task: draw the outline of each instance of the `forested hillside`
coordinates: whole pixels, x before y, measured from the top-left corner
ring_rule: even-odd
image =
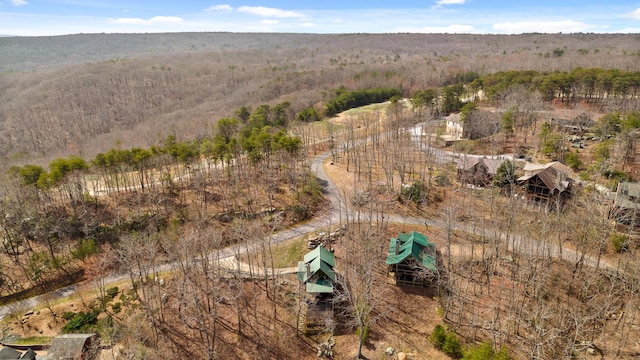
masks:
[[[41,38],[0,38],[0,324],[4,340],[24,336],[32,340],[65,332],[98,332],[107,359],[185,358],[314,359],[319,357],[341,359],[365,358],[454,359],[577,359],[598,355],[604,359],[635,359],[639,354],[640,278],[637,204],[640,193],[619,202],[611,194],[621,181],[632,190],[640,174],[640,75],[638,35],[552,34],[498,35],[354,34],[336,35],[200,33],[196,34],[79,35]],[[393,241],[417,231],[425,249],[406,248],[417,261],[396,268],[402,245]],[[307,333],[306,315],[319,299],[331,309],[329,318],[320,319],[318,336]],[[311,267],[324,270],[322,294],[308,301]],[[308,249],[326,245],[325,256],[307,260]],[[68,299],[55,290],[68,283],[77,283]],[[458,127],[474,130],[464,136],[455,134]]]
[[[93,155],[119,144],[126,147],[156,144],[170,134],[181,140],[210,132],[212,124],[238,107],[289,101],[294,114],[323,100],[324,92],[342,85],[348,88],[389,87],[400,88],[407,97],[415,90],[456,83],[465,72],[483,75],[508,70],[569,71],[577,67],[634,70],[638,59],[637,35],[556,34],[490,35],[352,34],[340,35],[197,33],[190,34],[84,35],[25,38],[0,38],[0,135],[4,140],[0,145],[0,155],[14,158],[34,156],[48,158],[69,153]]]

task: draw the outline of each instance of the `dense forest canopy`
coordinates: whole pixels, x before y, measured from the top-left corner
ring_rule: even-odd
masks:
[[[546,101],[556,98],[573,101],[577,99],[591,101],[600,101],[608,97],[629,98],[635,98],[640,90],[640,71],[628,71],[616,69],[588,68],[577,67],[569,71],[556,71],[549,73],[533,71],[509,71],[486,75],[473,80],[471,84],[471,89],[483,89],[490,100],[495,100],[496,97],[505,92],[508,88],[516,86],[523,86],[540,91]]]

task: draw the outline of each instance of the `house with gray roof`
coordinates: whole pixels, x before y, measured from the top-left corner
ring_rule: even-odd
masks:
[[[469,156],[462,156],[457,159],[456,158],[457,180],[462,183],[485,187],[491,185],[496,174],[497,170],[504,161],[503,159],[494,159],[485,157]]]
[[[610,211],[610,218],[614,219],[617,223],[634,227],[640,227],[640,183],[621,181],[618,184],[613,205]]]
[[[89,333],[91,334],[66,334],[55,337],[47,353],[44,357],[38,357],[38,360],[93,360],[97,358],[99,346],[99,342],[97,334]]]
[[[21,358],[22,354],[21,352],[9,347],[4,346],[0,348],[0,360],[16,360]]]
[[[543,165],[531,164],[526,164],[524,168],[525,175],[517,179],[517,182],[522,185],[526,192],[526,196],[529,200],[550,205],[562,205],[566,199],[570,197],[571,193],[571,189],[574,181],[570,176],[572,170],[560,162],[554,161]]]

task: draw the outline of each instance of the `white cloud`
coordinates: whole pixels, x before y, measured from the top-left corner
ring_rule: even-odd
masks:
[[[466,0],[440,0],[436,2],[436,5],[442,6],[445,5],[460,5],[465,4]]]
[[[167,23],[178,23],[183,22],[183,19],[179,17],[171,16],[156,16],[152,18],[151,17],[150,22],[155,23],[160,23],[158,22]]]
[[[139,18],[119,18],[117,19],[110,19],[109,18],[108,23],[112,24],[133,25],[144,25],[149,21]]]
[[[623,17],[632,18],[632,19],[636,19],[640,20],[640,8],[639,8],[635,10],[634,11],[623,15]]]
[[[165,32],[186,31],[275,32],[354,33],[467,33],[471,34],[541,32],[557,33],[561,32],[640,33],[640,20],[621,16],[640,6],[623,9],[607,6],[572,11],[570,17],[557,17],[570,12],[546,8],[538,12],[533,11],[528,6],[524,11],[518,7],[501,12],[490,10],[465,11],[464,7],[472,2],[467,0],[464,5],[444,5],[444,10],[449,10],[453,7],[462,7],[454,13],[425,9],[391,9],[303,10],[293,7],[282,7],[283,10],[251,7],[244,7],[244,12],[239,12],[239,8],[226,0],[215,0],[201,7],[199,13],[180,17],[157,17],[136,15],[132,12],[109,17],[102,14],[96,16],[48,15],[0,13],[1,33],[15,35],[55,35],[84,32],[107,33]],[[175,14],[158,8],[156,14],[165,15]],[[12,0],[0,0],[5,6],[6,11]],[[34,0],[22,0],[30,3],[25,8],[34,5]],[[428,3],[435,5],[438,0],[429,0]],[[203,11],[211,5],[210,12]]]
[[[221,4],[217,5],[211,6],[204,10],[207,12],[229,12],[233,10],[233,7],[227,4]]]
[[[114,24],[129,25],[148,25],[172,23],[179,23],[183,22],[183,19],[179,17],[169,16],[156,16],[147,20],[139,18],[127,18],[109,19],[108,23]]]
[[[511,22],[497,23],[493,24],[492,29],[508,33],[528,33],[532,32],[549,33],[557,33],[561,32],[566,33],[585,32],[594,30],[597,26],[592,25],[582,22],[578,22],[571,20],[566,20],[562,21],[533,21]]]
[[[24,0],[11,0],[12,5],[17,6],[23,6],[28,4],[28,2]]]
[[[266,17],[285,18],[300,18],[305,16],[300,13],[292,11],[284,10],[273,8],[269,8],[261,6],[255,6],[257,7],[249,6],[242,6],[237,9],[238,11],[258,16]]]

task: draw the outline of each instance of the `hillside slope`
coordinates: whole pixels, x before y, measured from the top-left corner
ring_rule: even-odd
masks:
[[[635,69],[638,54],[628,50],[628,44],[636,42],[636,35],[580,34],[472,35],[372,34],[325,35],[296,34],[181,33],[177,34],[111,34],[75,35],[54,37],[0,38],[0,135],[4,140],[0,145],[0,156],[49,158],[77,152],[89,157],[119,144],[124,147],[156,145],[170,133],[183,140],[210,133],[210,126],[219,119],[231,115],[236,108],[285,101],[291,102],[291,117],[304,108],[322,101],[324,91],[344,85],[350,88],[381,86],[399,87],[409,96],[413,90],[450,84],[459,74],[471,71],[479,74],[514,69],[547,71],[571,69],[578,66],[629,69]]]

